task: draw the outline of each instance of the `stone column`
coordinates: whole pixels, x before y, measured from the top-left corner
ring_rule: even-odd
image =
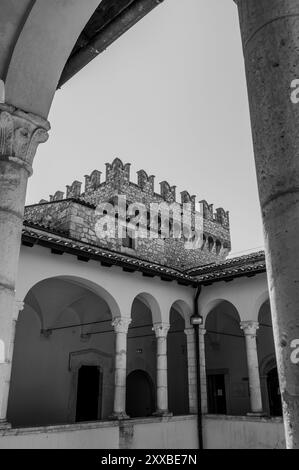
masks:
[[[262,403],[261,387],[260,382],[259,369],[256,337],[257,331],[259,327],[259,323],[254,321],[243,321],[240,325],[244,332],[246,344],[246,350],[248,371],[250,396],[251,410],[250,414],[261,415],[263,414]]]
[[[6,415],[7,397],[6,385],[9,380],[9,368],[5,365],[10,353],[12,330],[12,321],[15,309],[15,286],[18,264],[25,199],[28,178],[32,173],[32,163],[38,144],[47,141],[50,124],[38,116],[24,112],[6,104],[0,104],[0,261],[0,341],[4,347],[5,363],[0,368],[0,420],[5,420]]]
[[[169,416],[170,414],[168,408],[168,380],[167,373],[168,375],[167,364],[167,336],[170,326],[169,324],[165,323],[161,323],[159,324],[155,324],[153,328],[155,332],[157,340],[157,409],[155,413],[156,416]]]
[[[129,418],[126,414],[126,386],[127,364],[127,335],[129,326],[131,322],[131,318],[116,318],[112,324],[114,328],[116,334],[115,351],[115,378],[114,401],[114,407],[113,414],[111,418],[120,420]]]
[[[204,414],[208,413],[207,394],[207,380],[206,371],[205,348],[205,340],[206,328],[205,330],[203,326],[199,326],[199,338],[200,360],[200,370],[201,392],[201,398],[202,414]]]
[[[189,328],[184,331],[187,337],[188,372],[189,392],[189,411],[192,415],[197,413],[197,389],[196,352],[195,337],[194,328]],[[200,369],[201,391],[201,397],[202,413],[204,414],[208,412],[207,407],[207,385],[206,374],[205,351],[205,344],[204,337],[206,330],[202,327],[199,328]]]
[[[239,12],[247,79],[257,175],[264,228],[267,269],[277,362],[283,405],[287,448],[299,448],[299,368],[292,354],[299,338],[298,306],[299,302],[299,235],[299,101],[298,97],[299,69],[298,51],[299,47],[299,2],[294,0],[236,0]]]
[[[7,421],[6,417],[7,409],[10,387],[10,382],[12,366],[14,346],[15,341],[16,329],[19,314],[24,308],[24,302],[20,301],[16,301],[15,304],[14,314],[11,323],[11,333],[10,342],[7,355],[2,363],[0,363],[0,369],[2,366],[3,370],[0,377],[3,379],[3,398],[1,403],[0,418],[0,429],[3,428],[10,427],[10,425]]]

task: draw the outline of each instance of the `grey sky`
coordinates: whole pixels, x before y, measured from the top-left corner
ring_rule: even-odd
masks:
[[[132,162],[132,178],[135,182],[135,172],[142,168],[156,176],[156,191],[160,181],[166,180],[172,185],[177,185],[178,194],[185,189],[210,203],[230,211],[233,253],[261,246],[263,242],[252,146],[244,68],[236,5],[232,0],[164,0],[166,1],[121,38],[73,79],[57,92],[50,116],[52,130],[49,142],[40,147],[35,160],[35,173],[29,182],[27,203],[37,202],[76,180],[84,181],[84,176],[97,168],[105,173],[105,164],[117,156],[125,162]]]

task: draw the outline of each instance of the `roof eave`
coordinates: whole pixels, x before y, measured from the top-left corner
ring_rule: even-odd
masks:
[[[62,73],[58,86],[59,89],[62,86],[88,64],[126,32],[161,3],[165,0],[135,0],[133,3],[129,4],[127,8],[121,10],[117,16],[112,18],[89,42],[82,47],[74,54],[70,56]]]

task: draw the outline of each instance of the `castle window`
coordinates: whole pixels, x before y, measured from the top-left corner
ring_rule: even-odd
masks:
[[[172,237],[173,237],[173,227],[174,223],[173,218],[170,218],[169,221],[169,236]]]
[[[126,229],[126,234],[125,238],[122,239],[122,247],[130,249],[135,250],[136,246],[136,243],[131,230]]]
[[[216,254],[219,254],[221,250],[222,246],[220,241],[218,240],[216,240]]]
[[[211,237],[209,237],[208,240],[208,248],[210,252],[213,250],[214,244],[214,239]]]

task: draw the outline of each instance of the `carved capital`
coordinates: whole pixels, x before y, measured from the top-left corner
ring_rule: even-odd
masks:
[[[185,335],[186,333],[187,339],[188,340],[193,340],[195,335],[194,328],[192,327],[184,330]],[[202,326],[201,325],[198,329],[198,333],[199,337],[204,337],[204,336],[206,333],[206,329]]]
[[[204,336],[206,333],[206,328],[205,330],[204,326],[200,326],[198,330],[199,334],[199,336]]]
[[[257,332],[257,331],[259,328],[259,323],[256,321],[242,321],[240,324],[240,328],[244,331],[244,335],[247,336],[256,336]]]
[[[0,161],[9,161],[21,166],[28,172],[29,176],[32,174],[32,164],[38,145],[48,140],[48,132],[50,129],[50,125],[48,121],[36,115],[25,112],[9,105],[0,103]]]
[[[153,326],[153,331],[154,331],[157,338],[166,338],[170,327],[170,324],[166,323],[158,323]]]
[[[18,319],[19,314],[22,310],[23,311],[25,305],[23,301],[16,300],[15,303],[15,308],[14,317],[14,321],[17,321]]]
[[[184,331],[185,335],[186,333],[187,338],[189,338],[193,339],[194,337],[194,329],[193,327],[191,328],[186,328]]]
[[[128,333],[128,329],[131,322],[132,321],[131,318],[125,317],[121,318],[116,318],[112,323],[113,328],[114,326],[115,333],[123,333],[127,334]]]

